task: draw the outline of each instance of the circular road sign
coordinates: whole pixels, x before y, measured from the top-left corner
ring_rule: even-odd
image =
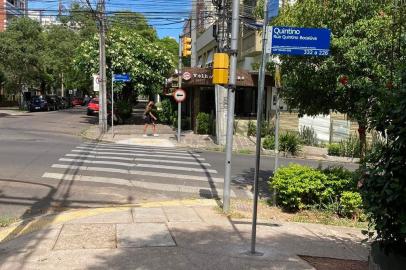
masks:
[[[190,80],[192,76],[190,72],[184,72],[182,75],[182,79],[186,81]]]
[[[174,93],[173,95],[175,100],[179,103],[179,102],[183,102],[185,100],[186,96],[186,94],[184,90],[182,89],[177,89]]]

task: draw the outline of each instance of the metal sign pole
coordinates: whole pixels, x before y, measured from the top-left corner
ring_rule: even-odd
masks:
[[[275,122],[275,161],[273,174],[276,174],[275,173],[279,166],[279,133],[280,113],[280,106],[279,91],[281,87],[280,76],[280,68],[279,64],[277,65],[276,66],[275,79],[276,99]],[[272,197],[273,201],[273,205],[276,206],[276,190],[274,187],[273,191],[273,195]]]
[[[111,110],[111,120],[112,134],[112,138],[114,138],[114,75],[112,70],[111,75],[112,84],[111,87],[111,99],[112,103]]]
[[[258,95],[257,120],[256,143],[256,156],[255,163],[254,186],[253,213],[252,220],[251,250],[250,251],[252,255],[262,255],[262,253],[256,252],[256,236],[257,214],[257,208],[259,192],[258,186],[259,178],[260,159],[261,151],[261,128],[262,124],[263,102],[265,80],[265,76],[266,70],[265,70],[267,58],[268,54],[266,53],[267,37],[268,12],[267,7],[268,5],[267,0],[265,0],[264,5],[264,19],[262,37],[262,55],[259,73],[258,84]]]

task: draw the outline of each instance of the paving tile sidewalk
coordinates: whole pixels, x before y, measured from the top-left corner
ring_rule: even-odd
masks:
[[[212,203],[188,205],[177,205],[169,203],[150,207],[121,207],[114,211],[97,212],[92,214],[92,210],[77,210],[87,211],[87,215],[77,214],[75,219],[52,225],[0,244],[0,269],[173,269],[314,269],[297,255],[305,255],[357,260],[367,260],[368,248],[360,243],[363,237],[359,229],[311,224],[259,221],[258,230],[257,250],[265,254],[261,256],[249,256],[245,254],[250,245],[250,232],[251,226],[249,220],[230,219],[214,210],[215,201],[207,200]]]

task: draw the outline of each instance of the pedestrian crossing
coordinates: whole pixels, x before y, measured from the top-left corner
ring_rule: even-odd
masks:
[[[147,146],[101,143],[82,143],[63,156],[43,174],[43,178],[68,181],[101,183],[149,190],[177,195],[181,194],[209,197],[221,197],[223,193],[223,178],[204,157],[197,153],[191,151],[167,147]],[[248,196],[248,191],[237,189],[231,189],[231,197]]]

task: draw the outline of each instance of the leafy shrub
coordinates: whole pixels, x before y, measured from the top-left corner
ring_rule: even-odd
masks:
[[[118,100],[120,101],[115,102],[114,107],[115,105],[115,113],[122,119],[128,119],[131,117],[132,113],[132,105],[130,102],[122,100]]]
[[[199,112],[197,116],[197,133],[200,134],[209,134],[211,124],[210,115],[206,113],[200,112]]]
[[[330,166],[321,171],[326,175],[327,178],[325,182],[323,182],[325,188],[322,194],[322,201],[328,203],[333,204],[339,202],[341,194],[345,191],[355,191],[357,183],[357,173],[349,171],[341,166]]]
[[[292,155],[296,155],[299,153],[301,145],[300,144],[300,140],[296,134],[292,132],[287,132],[283,134],[282,134],[279,139],[279,150],[285,152],[285,153],[289,153]]]
[[[371,229],[376,233],[376,239],[387,252],[394,252],[400,254],[404,254],[406,247],[406,140],[406,84],[404,88],[394,92],[393,99],[379,105],[376,114],[371,120],[372,127],[382,134],[385,134],[387,142],[376,148],[366,157],[365,169],[363,173],[363,179],[361,189],[363,204],[369,216],[368,217]]]
[[[263,148],[270,150],[270,149],[274,149],[275,147],[275,140],[273,136],[268,136],[270,135],[266,136],[263,140]]]
[[[327,181],[327,176],[318,170],[309,167],[296,164],[292,164],[287,167],[278,169],[270,182],[270,188],[274,188],[278,191],[277,198],[278,202],[287,210],[299,210],[304,208],[308,205],[319,203],[322,192],[324,187],[323,183]]]
[[[342,216],[355,218],[355,217],[359,215],[361,206],[362,204],[362,199],[361,195],[357,192],[349,191],[344,191],[342,194],[340,201],[340,213]]]
[[[261,137],[263,138],[267,136],[274,136],[274,129],[275,129],[274,125],[273,125],[267,121],[263,121],[261,124]]]
[[[361,151],[360,142],[358,136],[351,135],[347,140],[343,140],[339,143],[340,151],[340,156],[350,157],[354,157],[356,158],[360,157],[360,149]]]
[[[313,128],[311,127],[306,126],[302,126],[299,133],[299,136],[301,140],[302,144],[312,146],[317,146],[318,144],[318,140]]]
[[[333,156],[340,156],[340,146],[341,145],[334,143],[328,145],[328,155]]]
[[[163,99],[160,105],[160,110],[158,110],[158,119],[161,123],[170,124],[174,113],[173,105],[170,99]]]
[[[253,121],[249,120],[248,125],[247,135],[248,137],[251,136],[256,136],[256,125]]]

